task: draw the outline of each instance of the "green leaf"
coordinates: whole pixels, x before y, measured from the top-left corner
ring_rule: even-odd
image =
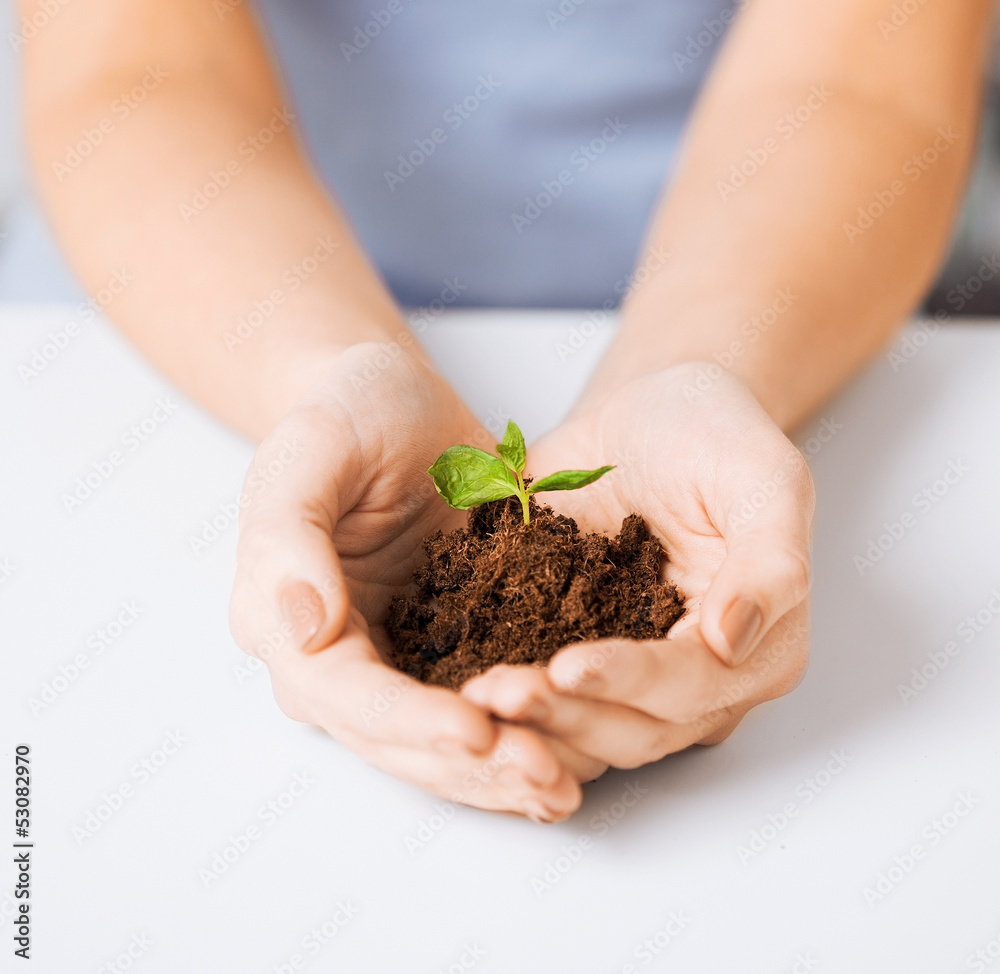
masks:
[[[427,471],[432,477],[438,493],[451,507],[461,510],[517,494],[518,488],[513,474],[503,461],[479,449],[464,445],[458,445],[449,448],[440,455]]]
[[[573,490],[587,485],[594,482],[615,467],[611,465],[589,471],[583,470],[563,470],[555,473],[531,484],[527,489],[528,494],[544,491],[563,490]]]
[[[513,421],[509,421],[504,436],[503,443],[497,445],[496,452],[512,470],[519,474],[523,471],[526,460],[526,448],[524,439],[520,430]]]

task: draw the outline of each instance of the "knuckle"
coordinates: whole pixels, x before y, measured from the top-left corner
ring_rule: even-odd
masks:
[[[713,746],[723,742],[730,737],[739,725],[745,715],[746,711],[738,712],[732,707],[726,707],[717,715],[718,722],[715,726],[708,730],[704,737],[697,742],[701,746]]]
[[[805,553],[785,548],[775,552],[773,556],[773,569],[778,585],[783,589],[792,593],[796,605],[805,598],[809,591],[811,583],[811,567],[808,557]]]
[[[272,689],[275,700],[280,710],[289,718],[296,721],[306,723],[311,722],[306,709],[300,698],[289,691],[272,673]]]
[[[807,648],[803,647],[798,653],[789,654],[786,664],[782,668],[772,688],[773,699],[789,694],[799,686],[804,678],[808,669],[809,653]]]

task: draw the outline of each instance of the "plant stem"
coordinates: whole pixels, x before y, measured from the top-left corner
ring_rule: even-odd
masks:
[[[529,501],[529,496],[526,490],[520,473],[515,470],[515,474],[517,478],[518,486],[518,495],[522,506],[523,518],[524,525],[530,524]]]

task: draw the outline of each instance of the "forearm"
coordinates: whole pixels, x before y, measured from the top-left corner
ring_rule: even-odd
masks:
[[[879,349],[924,293],[940,261],[974,147],[984,43],[988,35],[988,3],[928,6],[899,30],[884,38],[878,26],[882,6],[863,0],[827,7],[788,0],[760,0],[746,11],[702,98],[689,132],[678,173],[653,222],[631,295],[623,307],[620,334],[588,389],[587,400],[636,375],[679,362],[701,360],[730,369],[745,379],[768,411],[785,429],[792,429]]]
[[[97,293],[116,271],[127,283],[106,307],[107,314],[160,369],[224,420],[254,437],[265,434],[315,374],[345,346],[363,340],[393,340],[406,330],[398,311],[303,156],[249,15],[239,9],[222,22],[208,5],[200,25],[217,45],[241,43],[254,70],[238,65],[193,65],[168,44],[134,51],[112,69],[88,71],[71,93],[48,82],[57,38],[39,38],[27,58],[27,93],[30,145],[40,188],[60,241],[86,289]],[[67,168],[65,151],[110,118],[112,128],[83,163]],[[116,99],[146,77],[149,92],[134,108]]]

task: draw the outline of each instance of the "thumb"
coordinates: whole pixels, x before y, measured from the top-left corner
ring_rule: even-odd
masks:
[[[811,525],[814,502],[812,485],[808,470],[803,462],[800,468],[777,483],[774,492],[761,493],[759,481],[730,504],[725,530],[726,555],[702,602],[699,626],[704,641],[725,664],[737,666],[746,660],[768,630],[783,616],[806,598],[810,584],[810,559]],[[751,497],[765,497],[764,503],[757,506],[747,500]]]
[[[294,649],[312,652],[327,647],[345,631],[349,612],[349,596],[340,560],[331,539],[339,514],[337,482],[343,470],[324,470],[312,450],[303,448],[309,437],[277,432],[258,448],[240,501],[242,509],[236,573],[230,606],[230,619],[234,636],[242,648],[253,655],[273,653],[277,645],[290,644]],[[349,466],[351,451],[339,453],[339,464]]]

